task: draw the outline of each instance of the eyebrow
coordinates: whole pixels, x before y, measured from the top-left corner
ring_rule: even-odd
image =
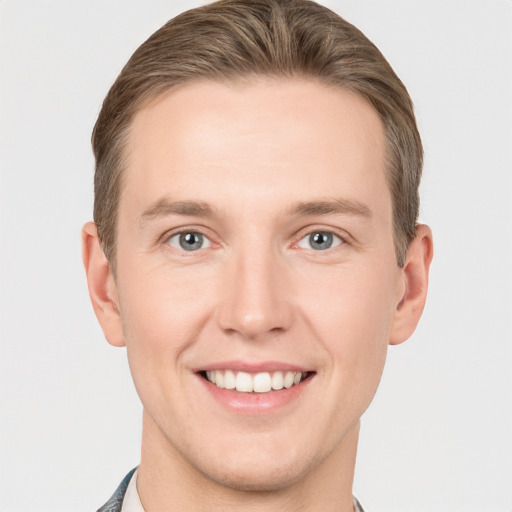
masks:
[[[301,201],[294,204],[288,211],[289,215],[294,216],[306,216],[336,214],[343,214],[356,215],[370,218],[372,216],[371,211],[366,205],[358,201],[338,198],[329,198],[331,199],[310,201],[305,202]],[[214,211],[211,205],[205,202],[192,200],[182,201],[172,201],[167,198],[161,198],[155,202],[140,215],[140,224],[142,225],[153,219],[170,215],[213,217]]]
[[[344,199],[340,198],[328,198],[330,199],[304,202],[297,202],[290,210],[291,215],[305,215],[303,216],[314,215],[344,214],[361,216],[371,218],[372,214],[370,208],[365,204],[355,200]]]
[[[140,223],[141,225],[150,220],[160,217],[164,217],[169,215],[198,216],[208,217],[213,216],[214,212],[213,208],[207,203],[199,201],[188,200],[186,201],[172,201],[167,198],[161,198],[154,203],[140,215]]]

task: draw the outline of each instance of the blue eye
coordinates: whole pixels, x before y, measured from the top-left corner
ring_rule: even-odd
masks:
[[[182,249],[186,251],[197,251],[197,250],[210,247],[211,244],[209,239],[200,233],[194,232],[185,232],[179,233],[170,237],[168,243],[173,247],[178,249]]]
[[[321,251],[329,249],[342,243],[342,240],[337,236],[332,233],[328,232],[320,231],[316,231],[318,232],[313,232],[301,239],[298,244],[299,247],[307,249],[311,249]]]

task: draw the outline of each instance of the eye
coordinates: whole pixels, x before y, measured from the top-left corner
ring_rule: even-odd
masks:
[[[168,243],[173,247],[178,249],[182,249],[186,251],[198,251],[196,250],[207,248],[211,246],[211,243],[209,239],[200,233],[191,231],[189,232],[184,232],[176,234],[172,236],[168,239]]]
[[[335,246],[340,245],[343,241],[337,236],[332,233],[323,231],[317,231],[311,233],[304,237],[298,242],[298,246],[302,248],[308,249],[312,249],[317,251],[321,251],[329,249]]]

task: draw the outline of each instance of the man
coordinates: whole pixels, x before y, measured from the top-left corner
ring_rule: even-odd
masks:
[[[429,228],[417,223],[422,150],[409,95],[382,55],[360,31],[324,7],[305,0],[226,0],[182,13],[150,37],[132,56],[106,97],[92,136],[96,162],[94,220],[83,229],[83,252],[92,304],[107,339],[114,346],[126,346],[131,372],[144,409],[141,466],[129,473],[103,511],[259,510],[350,511],[363,509],[351,495],[360,417],[371,402],[383,369],[388,345],[404,342],[413,332],[424,308],[433,240]]]

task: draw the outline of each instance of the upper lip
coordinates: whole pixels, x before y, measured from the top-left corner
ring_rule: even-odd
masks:
[[[243,372],[254,373],[285,371],[300,372],[304,373],[313,371],[312,369],[301,365],[292,364],[287,362],[271,361],[256,362],[252,361],[231,360],[211,363],[194,369],[194,372],[198,372],[222,370],[243,371]]]

